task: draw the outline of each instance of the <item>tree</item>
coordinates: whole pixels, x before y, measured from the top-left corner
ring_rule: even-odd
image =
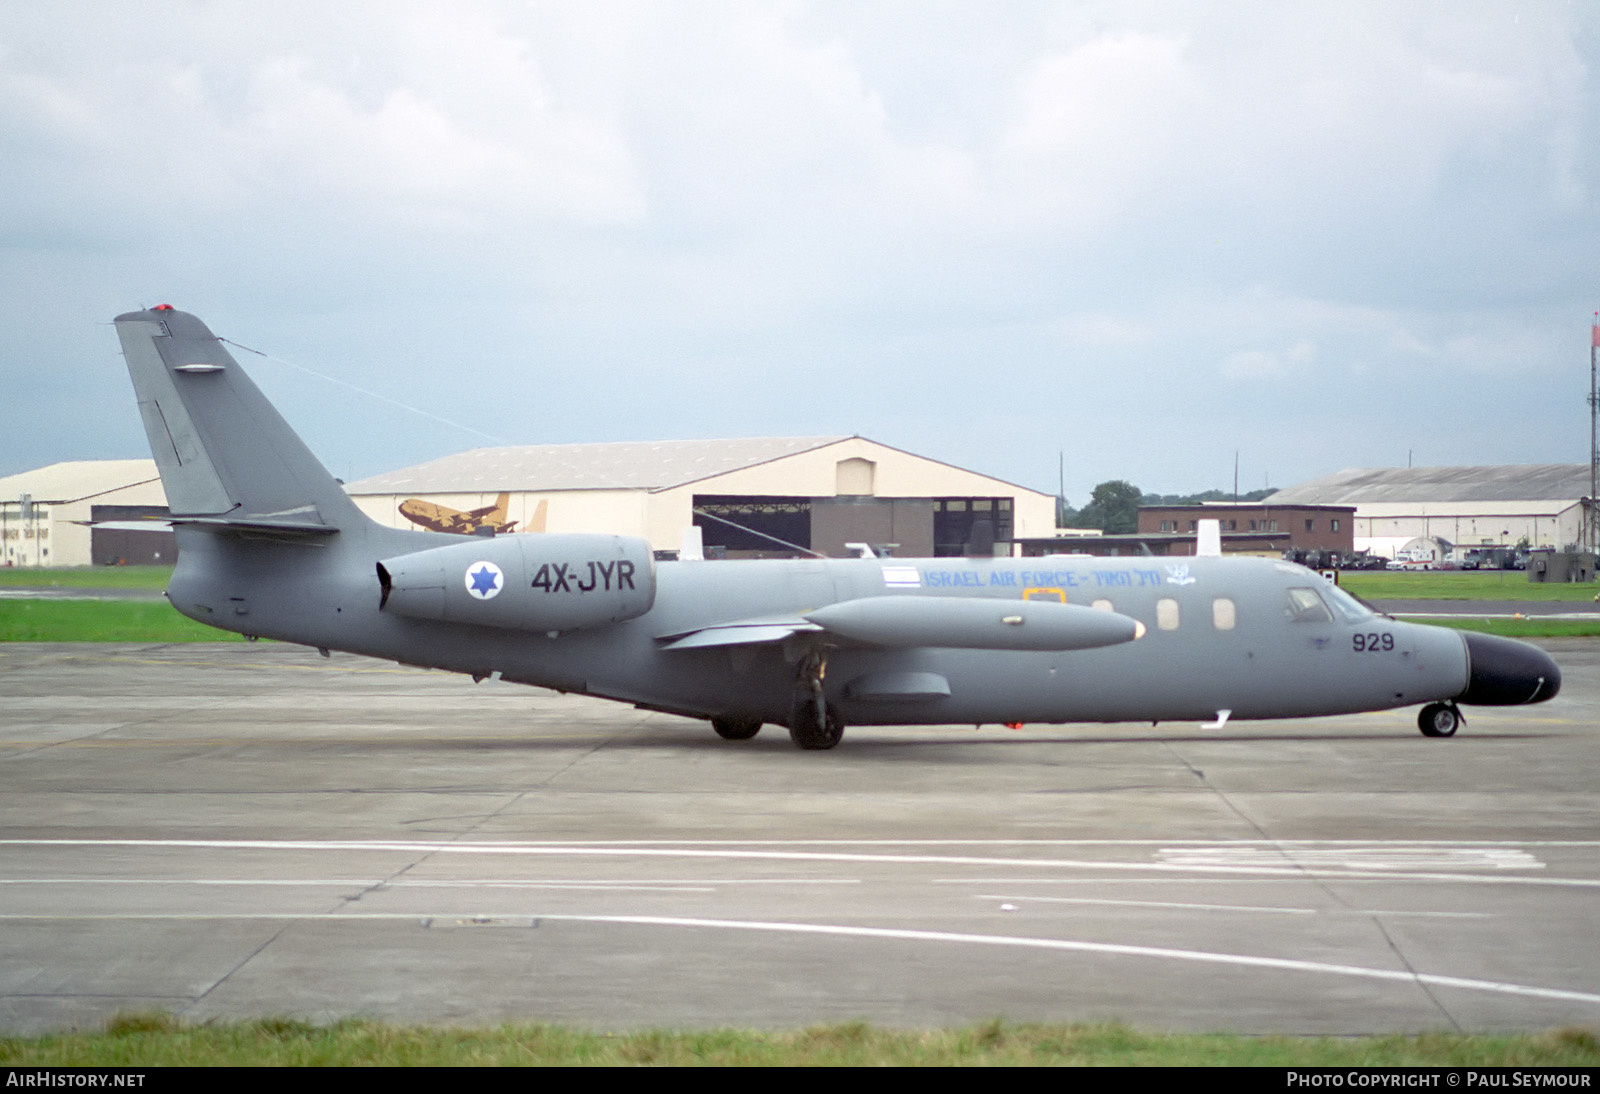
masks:
[[[1215,489],[1193,494],[1144,494],[1141,503],[1145,506],[1164,506],[1195,505],[1214,501],[1231,502],[1236,500],[1241,503],[1260,501],[1275,493],[1278,489],[1269,487],[1235,495],[1229,491]]]
[[[1124,480],[1111,480],[1097,485],[1092,492],[1090,502],[1078,512],[1077,519],[1080,526],[1101,528],[1106,533],[1130,533],[1137,530],[1137,510],[1143,495],[1139,488]]]

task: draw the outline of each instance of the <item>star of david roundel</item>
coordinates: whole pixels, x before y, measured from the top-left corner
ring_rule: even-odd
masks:
[[[477,599],[486,600],[494,598],[504,587],[503,574],[499,567],[489,561],[482,561],[472,564],[466,571],[464,580],[466,589],[471,596]]]

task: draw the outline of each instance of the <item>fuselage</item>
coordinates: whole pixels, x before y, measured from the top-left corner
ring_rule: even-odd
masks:
[[[825,697],[850,725],[1213,719],[1226,710],[1234,720],[1328,715],[1450,700],[1466,693],[1472,673],[1467,643],[1458,632],[1381,617],[1330,588],[1317,574],[1293,564],[1250,558],[974,558],[668,562],[655,564],[655,602],[642,616],[613,624],[559,632],[402,618],[383,610],[375,565],[383,556],[467,539],[371,527],[312,544],[267,543],[196,530],[183,532],[181,561],[169,594],[179,611],[225,629],[415,664],[591,694],[690,715],[784,721],[802,647],[825,647]],[[1139,639],[1091,649],[1030,651],[923,646],[886,648],[803,631],[778,639],[669,650],[670,637],[728,625],[793,620],[832,603],[896,596],[1022,601],[1058,601],[1115,612],[1144,624]]]
[[[784,724],[802,749],[832,748],[846,725],[1264,718],[1334,714],[1425,703],[1418,725],[1431,737],[1453,734],[1460,703],[1540,702],[1558,691],[1561,675],[1548,655],[1526,643],[1410,625],[1376,615],[1300,566],[1260,559],[974,558],[655,562],[649,542],[607,534],[463,535],[384,528],[363,514],[199,318],[163,305],[117,317],[117,329],[181,550],[168,595],[182,613],[225,630],[580,693],[706,718],[725,739],[747,739],[766,721]]]

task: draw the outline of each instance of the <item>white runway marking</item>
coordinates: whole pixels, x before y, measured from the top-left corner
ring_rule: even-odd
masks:
[[[1391,917],[1396,916],[1456,918],[1495,918],[1491,913],[1418,911],[1388,911],[1338,908],[1331,909],[1298,908],[1250,905],[1230,905],[1178,902],[1035,896],[1005,896],[994,894],[978,894],[974,899],[1014,902],[1018,904],[1037,903],[1187,910],[1218,911],[1275,914],[1310,915],[1326,914]]]
[[[862,880],[852,878],[652,879],[624,880],[574,879],[475,879],[447,880],[402,879],[390,880],[376,876],[364,879],[340,878],[261,878],[205,879],[73,877],[51,878],[0,878],[0,886],[67,885],[220,886],[331,887],[432,888],[616,888],[653,890],[692,888],[696,891],[709,891],[715,887],[779,885],[803,886],[826,885],[860,885]]]
[[[1097,942],[864,927],[711,920],[667,917],[589,916],[548,916],[549,919],[799,933],[1036,948],[1050,950],[1158,958],[1345,976],[1579,1002],[1600,1005],[1600,994],[1492,981],[1288,959]]]
[[[1033,896],[1005,896],[993,894],[978,894],[974,899],[1014,902],[1020,904],[1036,903],[1188,910],[1197,910],[1302,915],[1317,915],[1317,909],[1238,905],[1228,905],[1176,902]]]
[[[202,852],[318,852],[450,856],[465,855],[797,862],[1000,867],[1015,869],[1202,875],[1207,881],[1239,881],[1241,876],[1359,878],[1589,887],[1600,886],[1595,879],[1535,877],[1513,872],[1544,866],[1524,849],[1533,846],[1593,850],[1600,841],[1463,842],[1367,841],[1240,841],[1236,843],[1153,841],[651,841],[647,844],[604,842],[450,842],[403,840],[318,840],[0,839],[0,849],[91,848],[187,849]],[[997,946],[1211,964],[1340,977],[1600,1005],[1600,993],[1290,958],[1066,939],[828,924],[645,915],[532,914],[520,908],[513,912],[472,914],[426,910],[385,913],[212,913],[3,914],[5,921],[163,921],[408,922],[537,926],[542,921],[726,931],[748,931],[965,945]],[[565,888],[640,892],[692,890],[698,882],[682,879],[438,880],[209,878],[186,881],[164,877],[158,885],[378,885],[395,889],[497,888],[508,889]],[[1181,860],[1146,862],[947,853],[958,848],[989,850],[1068,847],[1133,849]],[[987,899],[1304,915],[1316,910],[1291,907],[989,895]],[[11,884],[106,884],[102,879],[5,879]],[[816,884],[818,880],[790,877],[714,884]],[[1454,865],[1460,873],[1414,873],[1404,867]],[[1475,913],[1361,912],[1340,909],[1340,914],[1395,915],[1459,915]],[[859,879],[831,877],[827,884],[860,884]],[[118,878],[120,885],[151,884],[137,879]],[[992,884],[1010,886],[1018,879],[993,879]],[[1373,868],[1349,869],[1356,862]]]
[[[1428,869],[1543,869],[1545,864],[1521,848],[1462,846],[1421,846],[1410,844],[1387,846],[1311,847],[1284,844],[1261,846],[1220,844],[1189,847],[1162,847],[1157,853],[1161,860],[1177,865],[1228,866],[1288,865],[1388,871]]]
[[[872,927],[652,916],[517,913],[438,914],[425,912],[345,914],[210,914],[0,915],[0,921],[15,920],[47,921],[301,921],[305,922],[410,921],[426,926],[439,922],[491,925],[526,924],[533,928],[541,921],[610,924],[781,933],[994,946],[1173,960],[1348,977],[1600,1005],[1600,994],[1468,978],[1291,959],[1170,948],[1059,939]]]
[[[1278,839],[1195,840],[1151,839],[968,838],[898,839],[642,839],[625,841],[628,846],[653,847],[866,847],[889,846],[922,847],[970,846],[1047,847],[1140,847],[1199,849],[1227,847],[1312,848],[1500,848],[1547,847],[1600,850],[1600,840],[1312,840]],[[615,847],[624,844],[617,840],[564,840],[543,842],[481,841],[466,842],[401,840],[203,840],[80,838],[4,838],[0,845],[109,845],[171,846],[178,845],[278,847],[321,846],[463,848]]]
[[[1157,873],[1406,880],[1482,884],[1542,885],[1600,889],[1600,879],[1563,878],[1401,871],[1386,863],[1379,869],[1331,868],[1287,860],[1283,865],[1206,862],[1131,862],[1088,859],[1045,859],[993,856],[871,853],[844,851],[768,850],[768,846],[854,846],[838,842],[816,844],[804,841],[748,843],[647,845],[632,843],[562,843],[540,844],[487,842],[259,840],[37,840],[0,840],[0,846],[38,846],[129,847],[328,852],[395,852],[404,854],[672,858],[870,863],[912,865],[993,866]],[[1551,841],[1543,846],[1594,847],[1591,841],[1564,844]],[[1278,849],[1293,846],[1289,841],[1262,841]],[[870,841],[861,845],[893,845],[893,841]],[[1020,846],[1012,841],[994,841],[994,846]],[[1144,846],[1171,847],[1169,840]],[[1415,846],[1395,843],[1394,848]],[[1214,851],[1219,845],[1205,844]]]

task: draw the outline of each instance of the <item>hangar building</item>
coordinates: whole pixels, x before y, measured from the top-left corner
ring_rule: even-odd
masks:
[[[1354,534],[1357,541],[1436,536],[1460,547],[1512,546],[1525,536],[1532,547],[1564,548],[1576,544],[1581,538],[1586,509],[1590,470],[1587,464],[1519,465],[1358,469],[1342,471],[1280,490],[1268,499],[1272,505],[1297,504],[1354,505]]]
[[[142,459],[62,462],[0,479],[0,566],[78,566],[111,564],[120,560],[129,563],[169,563],[176,558],[176,541],[170,532],[127,531],[113,527],[89,528],[84,521],[124,522],[167,515],[166,502],[153,459]]]
[[[606,532],[642,536],[658,551],[678,550],[690,525],[700,527],[708,557],[777,557],[797,555],[796,547],[840,557],[849,541],[889,546],[901,557],[961,554],[979,520],[991,523],[998,554],[1010,554],[1016,538],[1054,534],[1055,497],[856,436],[824,436],[500,447],[472,450],[352,483],[346,488],[363,510],[383,524],[412,527],[401,507],[412,499],[463,512],[496,506],[499,494],[508,493],[505,520],[516,522],[513,531]]]

